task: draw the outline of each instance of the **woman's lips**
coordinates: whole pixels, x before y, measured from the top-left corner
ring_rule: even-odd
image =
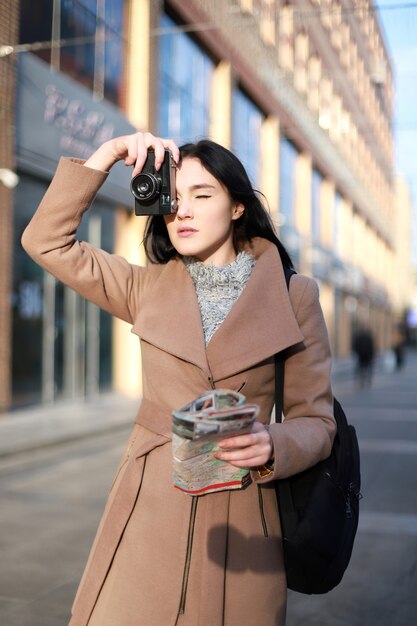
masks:
[[[197,232],[199,232],[195,229],[191,228],[180,228],[182,229],[178,229],[177,233],[179,237],[187,237],[191,236]]]

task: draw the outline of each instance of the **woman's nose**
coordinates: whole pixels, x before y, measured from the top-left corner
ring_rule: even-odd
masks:
[[[181,199],[181,200],[177,202],[177,209],[176,213],[178,218],[180,219],[184,219],[193,217],[191,206],[191,204],[188,200]]]

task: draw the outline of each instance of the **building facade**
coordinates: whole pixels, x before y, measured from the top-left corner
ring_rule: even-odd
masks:
[[[374,2],[365,0],[225,0],[180,2],[175,0],[165,2],[144,0],[130,4],[128,58],[135,60],[127,76],[127,112],[135,125],[186,143],[207,135],[234,150],[242,160],[255,186],[265,194],[280,236],[289,251],[298,270],[315,277],[320,287],[321,299],[335,357],[349,356],[353,334],[359,326],[370,326],[380,351],[390,348],[399,299],[395,280],[398,246],[395,235],[397,221],[410,219],[405,208],[395,201],[392,124],[393,104],[393,81],[390,63]],[[402,300],[409,298],[406,285],[402,285]],[[148,76],[147,84],[137,78]]]
[[[11,267],[8,298],[10,321],[8,334],[1,329],[1,341],[8,346],[8,399],[3,408],[88,396],[113,388],[113,326],[111,317],[85,301],[36,265],[25,253],[20,244],[21,235],[47,188],[61,156],[88,157],[105,139],[135,131],[122,111],[124,54],[123,35],[125,8],[123,0],[106,2],[71,2],[40,0],[35,11],[31,2],[23,0],[19,3],[9,2],[10,6],[20,6],[14,43],[9,36],[2,38],[4,59],[14,66],[15,88],[9,90],[13,95],[13,119],[8,128],[14,129],[12,162],[19,181],[13,192],[9,263]],[[115,249],[115,228],[121,206],[126,212],[131,205],[128,171],[122,165],[112,171],[82,226],[80,237],[111,252]],[[7,233],[1,229],[2,252]]]
[[[208,136],[235,151],[244,164],[255,187],[265,195],[281,239],[292,256],[296,269],[317,279],[335,357],[350,355],[352,335],[360,324],[372,328],[379,350],[389,348],[398,313],[398,303],[406,303],[408,286],[395,284],[398,253],[395,224],[409,220],[401,202],[395,202],[392,124],[393,94],[392,71],[373,0],[189,0],[108,0],[46,1],[38,19],[32,12],[30,0],[21,0],[20,43],[9,57],[19,57],[17,141],[16,159],[20,181],[15,191],[15,240],[13,284],[12,404],[93,394],[107,387],[131,394],[140,393],[140,361],[137,344],[125,322],[111,321],[35,268],[19,249],[19,237],[53,173],[59,154],[87,156],[102,139],[134,128],[146,129],[181,143]],[[82,235],[136,262],[145,262],[140,245],[145,220],[132,215],[127,178],[117,173],[115,180],[104,185]],[[35,69],[43,88],[38,109],[32,107],[33,87],[28,79]],[[29,337],[37,337],[31,345],[32,361],[17,356]],[[47,128],[50,139],[46,150],[41,139]],[[30,118],[37,112],[38,122]]]

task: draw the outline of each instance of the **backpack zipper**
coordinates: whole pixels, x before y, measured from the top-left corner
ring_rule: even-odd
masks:
[[[186,595],[187,591],[191,558],[193,539],[194,530],[196,513],[198,498],[197,496],[191,496],[192,500],[189,525],[188,532],[186,554],[181,590],[180,601],[179,609],[178,614],[184,614],[185,608]]]
[[[353,514],[352,505],[351,499],[352,495],[359,501],[362,497],[361,493],[355,489],[354,483],[350,482],[345,491],[340,484],[332,477],[330,472],[325,472],[326,475],[333,483],[339,490],[343,497],[345,501],[346,506],[345,511],[346,518],[351,518]]]

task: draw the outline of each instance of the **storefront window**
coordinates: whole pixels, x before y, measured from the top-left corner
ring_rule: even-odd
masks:
[[[176,23],[165,14],[160,17],[160,28],[169,30],[159,36],[159,88],[158,133],[163,136],[168,136],[180,143],[197,140],[208,135],[210,122],[209,113],[209,107],[211,87],[214,64],[206,52],[195,43],[189,35],[175,29]]]
[[[242,90],[238,89],[233,92],[232,109],[232,140],[233,150],[242,162],[246,169],[252,184],[257,188],[260,182],[261,152],[260,140],[261,128],[264,116],[260,110]]]
[[[280,142],[280,156],[279,160],[280,166],[279,181],[280,179],[279,192],[279,204],[281,216],[284,224],[288,226],[293,225],[294,221],[295,203],[296,164],[299,152],[296,147],[287,137],[281,135]]]
[[[14,231],[13,285],[12,298],[12,318],[13,322],[12,341],[12,392],[14,405],[21,405],[40,402],[42,398],[42,360],[43,346],[42,342],[43,328],[43,291],[44,271],[30,259],[23,249],[20,243],[21,236],[25,227],[29,220],[35,206],[39,203],[46,190],[46,186],[30,177],[22,176],[15,192]]]
[[[26,254],[20,244],[20,238],[36,207],[45,192],[47,184],[21,173],[15,196],[14,251],[14,266],[12,307],[13,325],[12,402],[15,407],[45,401],[51,402],[62,397],[66,398],[88,396],[110,387],[112,380],[112,324],[110,315],[100,310],[44,271]],[[97,199],[85,218],[78,232],[78,238],[87,240],[109,251],[113,250],[114,209]]]

